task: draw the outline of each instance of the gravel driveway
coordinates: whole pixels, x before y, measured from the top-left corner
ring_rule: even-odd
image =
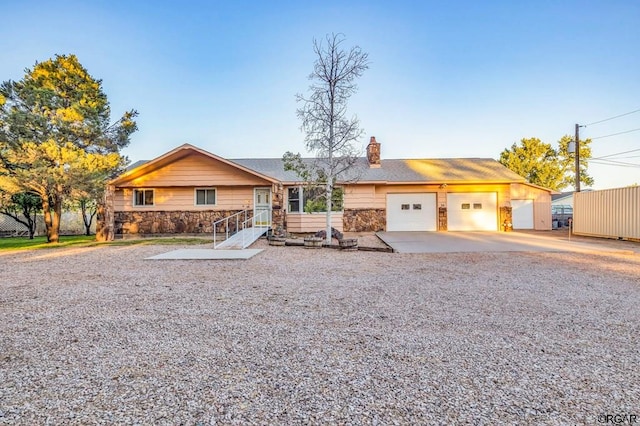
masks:
[[[640,255],[531,253],[403,254],[269,247],[262,241],[256,245],[266,250],[248,261],[146,261],[142,259],[178,247],[138,246],[45,250],[0,255],[0,424],[509,424],[602,424],[607,415],[640,415]]]

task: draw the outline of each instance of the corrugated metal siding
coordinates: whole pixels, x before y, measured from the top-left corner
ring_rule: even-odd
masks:
[[[586,192],[574,193],[574,234],[613,238],[640,239],[640,187],[621,188]]]

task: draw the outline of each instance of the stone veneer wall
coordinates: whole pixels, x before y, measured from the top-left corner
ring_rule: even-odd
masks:
[[[284,188],[280,184],[275,191],[272,191],[272,228],[278,231],[283,229],[285,224],[285,213],[283,204],[284,198]]]
[[[343,216],[343,232],[371,232],[384,231],[386,226],[386,209],[344,209]]]
[[[438,231],[447,231],[448,229],[448,223],[447,208],[445,207],[439,207],[438,210]]]
[[[194,233],[213,233],[213,222],[238,212],[239,210],[225,210],[223,211],[143,211],[115,212],[114,225],[115,235],[128,234],[151,234]],[[224,226],[219,226],[218,231],[225,231]],[[235,220],[229,227],[235,227]],[[252,213],[248,216],[251,217]]]
[[[513,227],[512,226],[512,207],[500,207],[500,223],[499,230],[504,231],[511,231]]]

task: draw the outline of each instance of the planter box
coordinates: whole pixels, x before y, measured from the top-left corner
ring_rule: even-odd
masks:
[[[343,239],[339,241],[339,243],[340,249],[346,251],[357,251],[358,249],[358,240],[356,239]]]
[[[284,237],[271,237],[269,240],[269,245],[272,246],[285,246],[286,242],[286,238]]]
[[[322,247],[324,240],[323,238],[315,237],[306,237],[304,240],[304,246],[305,248],[316,249],[322,248]]]

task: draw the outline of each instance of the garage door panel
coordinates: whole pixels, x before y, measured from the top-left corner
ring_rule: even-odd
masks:
[[[451,193],[447,194],[447,208],[448,230],[455,231],[498,231],[497,216],[497,193]]]
[[[387,231],[437,231],[436,193],[407,193],[405,194],[387,194]]]
[[[512,221],[513,229],[534,229],[534,207],[533,200],[511,200],[512,214]]]

